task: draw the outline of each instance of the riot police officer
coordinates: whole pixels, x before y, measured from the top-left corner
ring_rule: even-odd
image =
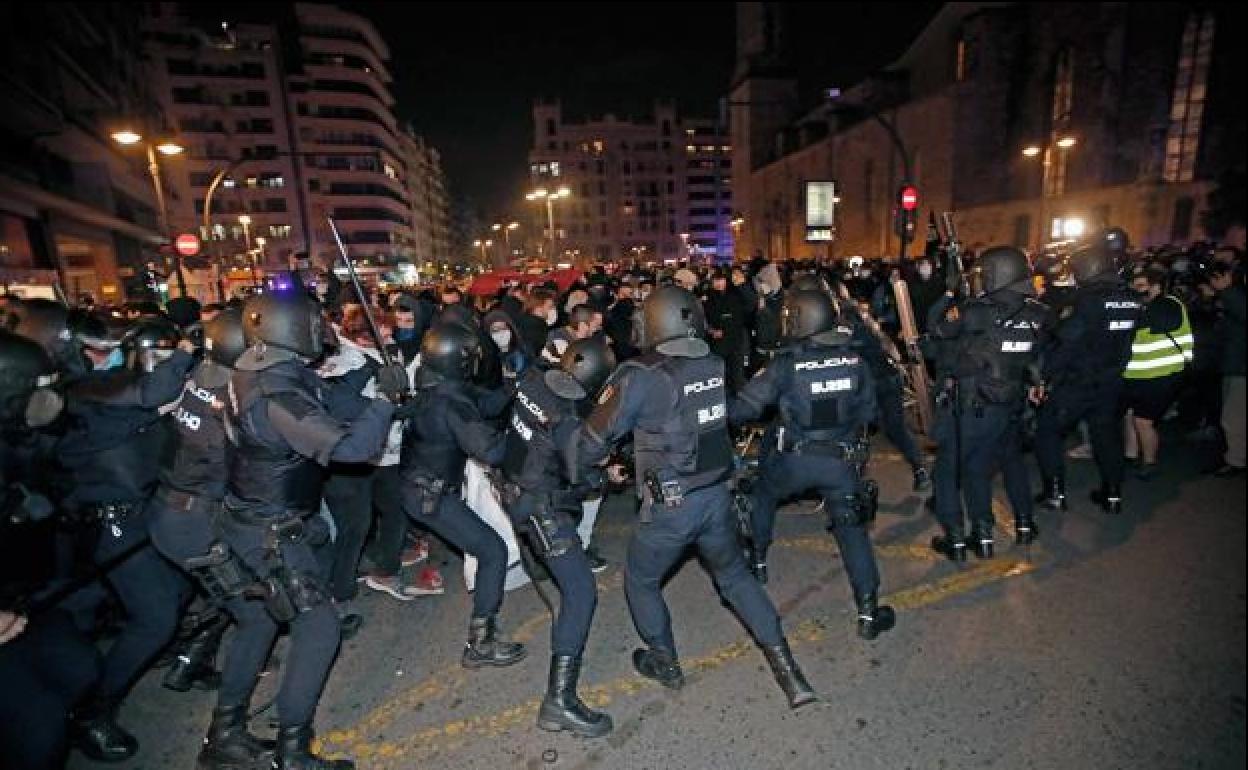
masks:
[[[318,515],[324,468],[330,462],[363,462],[378,453],[387,435],[394,409],[386,399],[377,398],[353,420],[345,424],[328,412],[321,399],[321,383],[309,366],[323,354],[323,321],[318,304],[301,294],[265,293],[248,298],[243,307],[243,326],[248,349],[237,358],[229,383],[227,481],[220,530],[222,539],[262,584],[270,618],[239,618],[240,633],[233,639],[215,716],[237,729],[280,623],[290,624],[291,645],[277,698],[279,732],[273,767],[279,770],[349,770],[353,762],[318,758],[310,752],[314,711],[340,642],[340,623],[325,586],[327,576],[313,549],[329,540],[326,525]],[[378,373],[381,392],[395,394],[407,382],[401,368]],[[255,624],[255,632],[241,633],[248,624]]]
[[[656,289],[643,306],[642,340],[646,353],[619,366],[578,435],[578,469],[584,475],[607,457],[611,447],[631,433],[641,502],[640,522],[628,549],[625,588],[632,619],[646,647],[633,651],[633,664],[639,673],[675,690],[683,685],[669,614],[661,589],[665,576],[692,545],[713,575],[718,589],[764,648],[765,655],[792,709],[817,699],[793,657],[774,606],[759,582],[750,574],[737,544],[728,483],[734,463],[732,443],[728,432],[724,362],[710,354],[701,306],[694,294],[673,285]]]
[[[935,479],[935,514],[945,533],[934,538],[931,547],[954,561],[965,561],[967,545],[963,513],[963,497],[971,526],[971,550],[980,558],[991,558],[994,553],[992,501],[992,479],[998,467],[1003,473],[1007,495],[1014,511],[1017,543],[1028,544],[1039,534],[1033,518],[1027,471],[1021,452],[1021,415],[1031,385],[1039,385],[1039,357],[1051,323],[1049,309],[1035,299],[1030,268],[1025,255],[1016,248],[1002,246],[985,250],[975,267],[980,294],[957,307],[956,319],[946,316],[954,298],[950,292],[933,306],[928,332],[938,345],[937,376],[942,388],[938,401],[941,408],[933,433],[938,446]]]
[[[139,742],[115,721],[117,706],[135,680],[173,636],[188,587],[181,574],[147,542],[147,505],[158,479],[152,458],[159,457],[168,436],[159,409],[177,398],[193,359],[190,342],[180,341],[173,324],[157,319],[144,319],[123,334],[113,352],[92,351],[97,369],[71,381],[67,390],[68,429],[60,441],[58,456],[71,475],[67,508],[76,509],[96,564],[108,567],[107,577],[126,610],[128,620],[105,658],[103,674],[95,691],[75,714],[75,745],[93,760],[118,761],[134,755]],[[75,604],[90,597],[84,595],[70,599]]]
[[[596,584],[574,524],[585,492],[570,485],[572,456],[570,442],[581,423],[577,415],[579,404],[595,396],[615,367],[614,356],[603,340],[587,339],[570,342],[560,357],[558,366],[543,373],[531,368],[520,380],[506,437],[506,446],[502,467],[502,498],[517,531],[524,533],[557,584],[562,598],[552,630],[552,653],[547,690],[539,711],[538,726],[553,731],[567,730],[586,737],[603,736],[613,728],[609,715],[589,709],[579,698],[576,691],[584,649],[596,603]]]
[[[858,634],[869,640],[894,627],[893,608],[878,605],[879,574],[866,528],[874,502],[863,488],[855,464],[865,460],[865,431],[876,410],[873,377],[863,358],[850,349],[851,329],[837,325],[834,303],[824,291],[795,291],[786,295],[782,317],[783,333],[791,345],[781,350],[747,385],[728,412],[733,423],[758,419],[769,406],[779,405],[775,450],[766,455],[752,498],[755,546],[763,571],[778,500],[816,488],[822,497],[830,528],[838,543],[858,608]]]
[[[165,678],[167,687],[172,679],[185,684],[206,674],[231,616],[238,622],[234,643],[236,651],[270,640],[270,621],[261,603],[244,599],[242,593],[254,580],[231,549],[217,538],[216,530],[227,484],[225,411],[232,367],[246,349],[241,308],[231,307],[203,325],[205,358],[192,371],[173,416],[178,443],[170,461],[160,470],[161,483],[153,497],[148,528],[154,544],[165,557],[188,572],[216,610],[187,644]],[[273,748],[248,733],[246,725],[246,696],[252,688],[252,672],[235,665],[233,655],[218,694],[218,705],[200,754],[198,767],[208,770],[268,765]]]
[[[1062,439],[1082,420],[1087,421],[1093,453],[1100,475],[1101,487],[1090,495],[1107,513],[1121,513],[1122,506],[1121,484],[1124,472],[1123,439],[1119,409],[1123,372],[1129,362],[1141,305],[1119,276],[1117,258],[1125,248],[1126,236],[1116,228],[1071,256],[1071,265],[1077,285],[1070,312],[1056,327],[1054,344],[1043,362],[1047,396],[1037,414],[1035,449],[1044,487],[1037,500],[1051,510],[1067,509]]]
[[[478,561],[469,636],[461,660],[463,667],[506,666],[519,662],[527,654],[523,645],[501,639],[496,618],[502,603],[507,564],[507,547],[495,531],[469,510],[458,494],[469,455],[491,467],[501,463],[504,444],[502,434],[486,422],[478,408],[478,393],[472,383],[482,351],[477,335],[469,327],[453,322],[436,324],[424,337],[414,399],[402,412],[407,419],[400,462],[400,473],[404,489],[402,500],[404,511],[419,526],[433,532]]]

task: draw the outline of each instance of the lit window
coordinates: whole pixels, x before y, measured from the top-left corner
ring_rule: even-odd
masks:
[[[248,176],[245,181],[246,186],[249,188],[256,188],[259,181],[257,177],[253,176]]]
[[[595,153],[599,153],[603,152],[604,146],[602,140],[595,140],[593,143],[593,149]]]
[[[963,39],[959,39],[957,43],[956,52],[955,78],[957,82],[961,82],[966,79],[967,71],[967,42]]]
[[[1053,99],[1051,117],[1051,124],[1054,137],[1060,133],[1064,133],[1070,122],[1073,105],[1074,63],[1072,50],[1066,47],[1058,55],[1054,73]],[[1059,149],[1054,155],[1049,171],[1045,180],[1045,194],[1051,196],[1059,196],[1065,193],[1069,152]]]
[[[1198,15],[1189,15],[1182,38],[1167,135],[1163,177],[1167,182],[1184,182],[1193,180],[1200,135],[1214,32],[1214,17],[1209,11]]]
[[[227,189],[233,189],[236,185],[236,181],[231,177],[226,177],[221,181],[221,185]]]

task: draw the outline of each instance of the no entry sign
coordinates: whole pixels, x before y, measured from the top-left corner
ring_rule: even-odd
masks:
[[[190,257],[197,255],[200,249],[200,240],[196,235],[189,233],[183,233],[176,237],[174,245],[176,250],[181,256]]]

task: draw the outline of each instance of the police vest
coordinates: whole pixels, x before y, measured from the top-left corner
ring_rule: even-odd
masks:
[[[1027,297],[1017,307],[1001,305],[987,298],[974,301],[966,308],[964,326],[966,332],[958,351],[959,356],[956,368],[964,392],[988,404],[1021,404],[1028,369],[1039,359],[1041,335],[1048,315],[1047,307]]]
[[[1091,295],[1089,302],[1076,301],[1076,308],[1087,307],[1088,317],[1083,319],[1085,326],[1081,352],[1074,360],[1076,370],[1087,378],[1098,380],[1118,378],[1130,357],[1130,349],[1141,312],[1141,304],[1125,286],[1109,284],[1092,286],[1078,291],[1079,295]]]
[[[652,472],[663,480],[676,478],[684,481],[687,489],[701,488],[721,480],[728,475],[733,464],[733,449],[727,426],[727,411],[724,362],[718,356],[710,355],[695,359],[664,356],[652,353],[629,363],[659,371],[676,396],[673,404],[671,392],[657,393],[654,397],[672,405],[661,418],[658,427],[638,427],[634,432],[635,460],[639,483],[643,483],[646,474]]]
[[[404,474],[444,481],[457,486],[462,480],[467,459],[449,428],[446,417],[447,409],[458,409],[461,413],[476,414],[476,404],[466,391],[466,384],[449,381],[418,390],[415,397],[418,408],[413,417],[408,420],[405,427],[399,467]]]
[[[322,467],[314,460],[301,455],[284,442],[270,443],[260,435],[257,423],[259,415],[269,402],[278,399],[297,416],[302,411],[320,409],[319,396],[314,387],[280,368],[272,368],[257,372],[234,372],[231,383],[230,422],[233,428],[231,440],[227,445],[229,507],[257,516],[279,516],[291,513],[305,514],[319,509],[323,479]]]
[[[1153,379],[1180,373],[1194,358],[1194,338],[1185,305],[1178,298],[1168,295],[1162,301],[1173,301],[1179,305],[1182,319],[1180,327],[1172,332],[1153,333],[1147,326],[1136,330],[1131,349],[1131,357],[1123,374],[1126,379]]]
[[[205,360],[185,384],[182,396],[172,416],[177,438],[177,448],[170,463],[161,471],[161,481],[165,486],[185,493],[220,500],[224,495],[227,475],[226,462],[225,406],[228,400],[228,370]]]
[[[864,358],[845,346],[823,346],[805,344],[792,350],[789,359],[779,365],[788,366],[787,391],[779,395],[778,406],[782,422],[788,435],[795,440],[822,441],[837,441],[846,437],[850,430],[843,423],[847,411],[845,403],[861,391],[865,369]]]
[[[552,492],[560,488],[562,475],[558,449],[554,439],[554,430],[561,420],[572,414],[573,408],[571,402],[560,398],[548,388],[537,370],[532,370],[523,377],[517,390],[505,437],[505,449],[502,469],[507,479],[528,491]]]

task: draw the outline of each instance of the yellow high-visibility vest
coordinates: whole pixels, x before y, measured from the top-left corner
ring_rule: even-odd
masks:
[[[1182,315],[1182,323],[1177,330],[1167,333],[1153,333],[1147,326],[1141,325],[1137,330],[1132,346],[1132,354],[1123,376],[1127,379],[1153,379],[1179,373],[1194,359],[1194,339],[1186,308],[1179,299],[1171,295],[1166,295],[1165,299],[1179,304]]]

